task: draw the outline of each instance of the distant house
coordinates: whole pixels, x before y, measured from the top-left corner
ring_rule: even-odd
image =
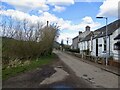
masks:
[[[79,39],[77,35],[76,37],[72,39],[72,49],[78,49],[78,45]]]
[[[90,32],[90,28],[91,27],[87,26],[86,25],[85,30],[84,32],[79,31],[79,35],[72,39],[72,49],[78,49],[80,47],[78,45],[81,40],[87,36]]]
[[[114,59],[117,60],[119,59],[120,53],[120,46],[119,48],[120,42],[120,20],[117,20],[107,25],[108,31],[107,42],[106,39],[106,26],[102,27],[98,29],[93,32],[91,32],[79,41],[78,45],[80,50],[80,53],[84,53],[81,51],[88,50],[92,53],[89,53],[93,56],[106,57],[106,53],[107,51],[107,56],[113,56]],[[106,46],[106,42],[107,44],[107,49]]]
[[[82,38],[78,44],[79,45],[80,53],[82,54],[84,50],[89,50],[91,52],[92,51],[92,47],[93,47],[91,39],[92,39],[93,32],[90,32],[86,37]]]

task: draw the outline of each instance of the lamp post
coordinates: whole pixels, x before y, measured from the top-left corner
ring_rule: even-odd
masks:
[[[108,21],[108,18],[106,17],[95,17],[101,19],[105,19],[106,21],[106,66],[108,65],[108,61],[107,54],[108,56],[107,49],[107,43],[108,31],[107,25]]]

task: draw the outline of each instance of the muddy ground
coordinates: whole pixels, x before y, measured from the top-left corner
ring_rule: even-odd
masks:
[[[2,84],[3,88],[89,88],[93,89],[91,88],[93,87],[91,83],[86,81],[82,78],[78,78],[72,70],[67,66],[57,57],[51,64],[42,66],[41,68],[38,68],[34,70],[23,73],[14,77],[9,78],[9,79],[5,81],[4,80]],[[55,73],[56,72],[54,68],[57,67],[58,67],[62,69],[68,73],[69,73],[69,76],[68,76],[64,79],[60,81],[58,81],[48,85],[40,85],[40,81],[41,82],[45,79],[49,77]]]

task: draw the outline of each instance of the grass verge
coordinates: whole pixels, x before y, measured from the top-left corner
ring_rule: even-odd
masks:
[[[19,74],[30,70],[35,69],[44,65],[46,65],[52,63],[55,59],[57,57],[56,54],[51,54],[53,55],[43,56],[40,58],[36,60],[31,60],[29,65],[19,66],[11,68],[7,68],[3,70],[2,71],[2,79],[5,80],[11,77]]]

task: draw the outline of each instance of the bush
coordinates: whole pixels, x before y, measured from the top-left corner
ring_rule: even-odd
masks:
[[[83,50],[83,51],[85,54],[86,55],[90,55],[90,52],[88,48],[87,50]]]
[[[51,54],[52,53],[53,45],[55,38],[55,37],[57,33],[57,28],[53,26],[48,26],[50,27],[45,27],[41,29],[42,34],[40,38],[38,38],[42,40],[37,41],[39,40],[31,40],[33,39],[25,40],[24,39],[18,40],[15,38],[3,37],[2,40],[3,44],[2,45],[2,58],[3,64],[8,64],[9,62],[9,60],[15,60],[16,58],[22,60],[26,60],[35,58],[35,59],[45,55]],[[33,35],[34,37],[34,34]]]
[[[68,51],[76,53],[79,53],[80,52],[79,49],[68,49]]]

